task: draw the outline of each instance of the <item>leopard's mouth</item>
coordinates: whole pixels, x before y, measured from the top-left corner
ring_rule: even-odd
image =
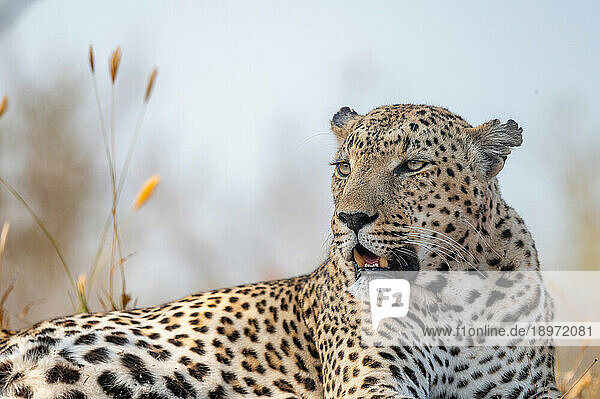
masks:
[[[389,259],[375,254],[360,244],[357,244],[353,250],[353,256],[356,267],[361,270],[378,270],[401,271],[419,271],[419,266],[416,251],[412,246],[403,247],[401,251],[394,251],[393,256]]]

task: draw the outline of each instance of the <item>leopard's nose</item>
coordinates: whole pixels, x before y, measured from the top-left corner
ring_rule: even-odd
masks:
[[[363,227],[375,221],[378,217],[378,212],[370,216],[363,212],[339,212],[337,216],[339,220],[345,224],[358,235],[359,230]]]

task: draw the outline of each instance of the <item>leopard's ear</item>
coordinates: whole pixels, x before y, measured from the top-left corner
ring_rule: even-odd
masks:
[[[360,119],[360,115],[352,109],[348,107],[342,107],[333,117],[331,121],[331,128],[336,137],[338,141],[339,145],[342,145],[355,123]]]
[[[522,128],[512,119],[503,124],[497,119],[495,119],[473,128],[464,129],[467,137],[476,148],[477,157],[477,161],[480,171],[486,179],[491,179],[497,175],[503,167],[506,159],[511,151],[511,147],[519,147],[522,143]]]

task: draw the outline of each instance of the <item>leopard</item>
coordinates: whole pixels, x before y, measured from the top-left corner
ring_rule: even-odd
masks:
[[[329,120],[337,149],[333,157],[331,184],[334,207],[327,258],[311,273],[291,278],[243,285],[194,294],[160,306],[100,313],[83,313],[44,321],[22,331],[4,332],[0,335],[0,394],[1,398],[62,399],[111,398],[115,399],[260,398],[312,399],[321,398],[420,399],[479,398],[514,399],[562,397],[555,382],[553,346],[403,345],[388,328],[385,332],[390,339],[382,345],[370,345],[365,334],[363,301],[349,290],[370,270],[399,273],[419,271],[538,271],[540,267],[535,243],[521,216],[502,199],[497,176],[512,150],[522,144],[522,129],[513,119],[503,123],[495,119],[475,127],[445,108],[427,105],[398,104],[379,107],[363,115],[344,106]],[[502,306],[515,309],[524,304],[533,315],[545,300],[542,290],[525,290]],[[437,248],[417,238],[437,238]],[[493,292],[477,292],[483,300],[492,300]]]

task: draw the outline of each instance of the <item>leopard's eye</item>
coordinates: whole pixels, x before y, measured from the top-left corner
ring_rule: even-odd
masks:
[[[400,176],[400,175],[419,171],[423,169],[428,163],[427,161],[415,160],[411,160],[398,165],[393,171],[394,176]]]
[[[408,161],[406,164],[407,168],[412,171],[416,171],[421,169],[424,167],[425,163],[424,161],[416,161],[412,160],[414,161]]]
[[[340,178],[344,178],[348,177],[351,171],[351,168],[349,162],[344,161],[342,162],[336,163],[336,170],[335,168],[336,173]]]

